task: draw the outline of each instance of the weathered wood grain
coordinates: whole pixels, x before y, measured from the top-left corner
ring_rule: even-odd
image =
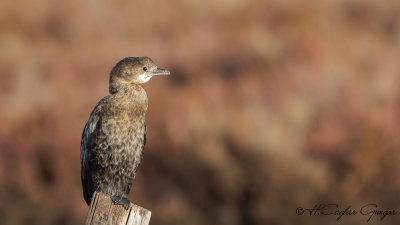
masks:
[[[127,210],[121,206],[117,205],[112,202],[110,197],[100,193],[95,192],[92,199],[86,220],[85,225],[148,225],[151,217],[151,212],[139,206],[132,204],[130,208]]]

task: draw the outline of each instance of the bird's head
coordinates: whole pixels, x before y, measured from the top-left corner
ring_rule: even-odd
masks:
[[[121,87],[134,84],[140,84],[148,82],[153,76],[158,75],[168,75],[171,73],[167,70],[158,68],[152,60],[148,57],[127,57],[117,63],[111,71],[110,74],[110,93],[114,93],[118,91]]]

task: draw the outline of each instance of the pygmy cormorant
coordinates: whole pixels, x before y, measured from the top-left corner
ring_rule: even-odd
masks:
[[[90,204],[93,193],[97,191],[105,194],[111,196],[112,201],[129,209],[130,202],[126,197],[129,193],[139,165],[140,165],[146,140],[146,132],[145,115],[148,105],[148,100],[145,90],[139,85],[148,82],[152,76],[159,75],[170,75],[168,70],[158,68],[149,57],[127,57],[116,64],[110,73],[109,86],[109,90],[110,94],[99,101],[90,115],[89,119],[84,128],[81,143],[81,178],[84,198],[87,204]]]

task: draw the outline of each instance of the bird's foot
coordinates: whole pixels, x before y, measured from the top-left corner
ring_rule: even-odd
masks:
[[[131,204],[130,200],[124,197],[120,196],[111,196],[112,203],[113,201],[115,204],[123,206],[126,210],[128,210]]]

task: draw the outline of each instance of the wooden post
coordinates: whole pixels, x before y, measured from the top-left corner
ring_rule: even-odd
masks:
[[[98,192],[95,192],[92,198],[92,202],[91,202],[86,220],[85,225],[148,225],[150,220],[151,215],[151,211],[148,210],[136,205],[132,204],[128,210],[119,205],[114,204],[109,196],[107,196]]]

